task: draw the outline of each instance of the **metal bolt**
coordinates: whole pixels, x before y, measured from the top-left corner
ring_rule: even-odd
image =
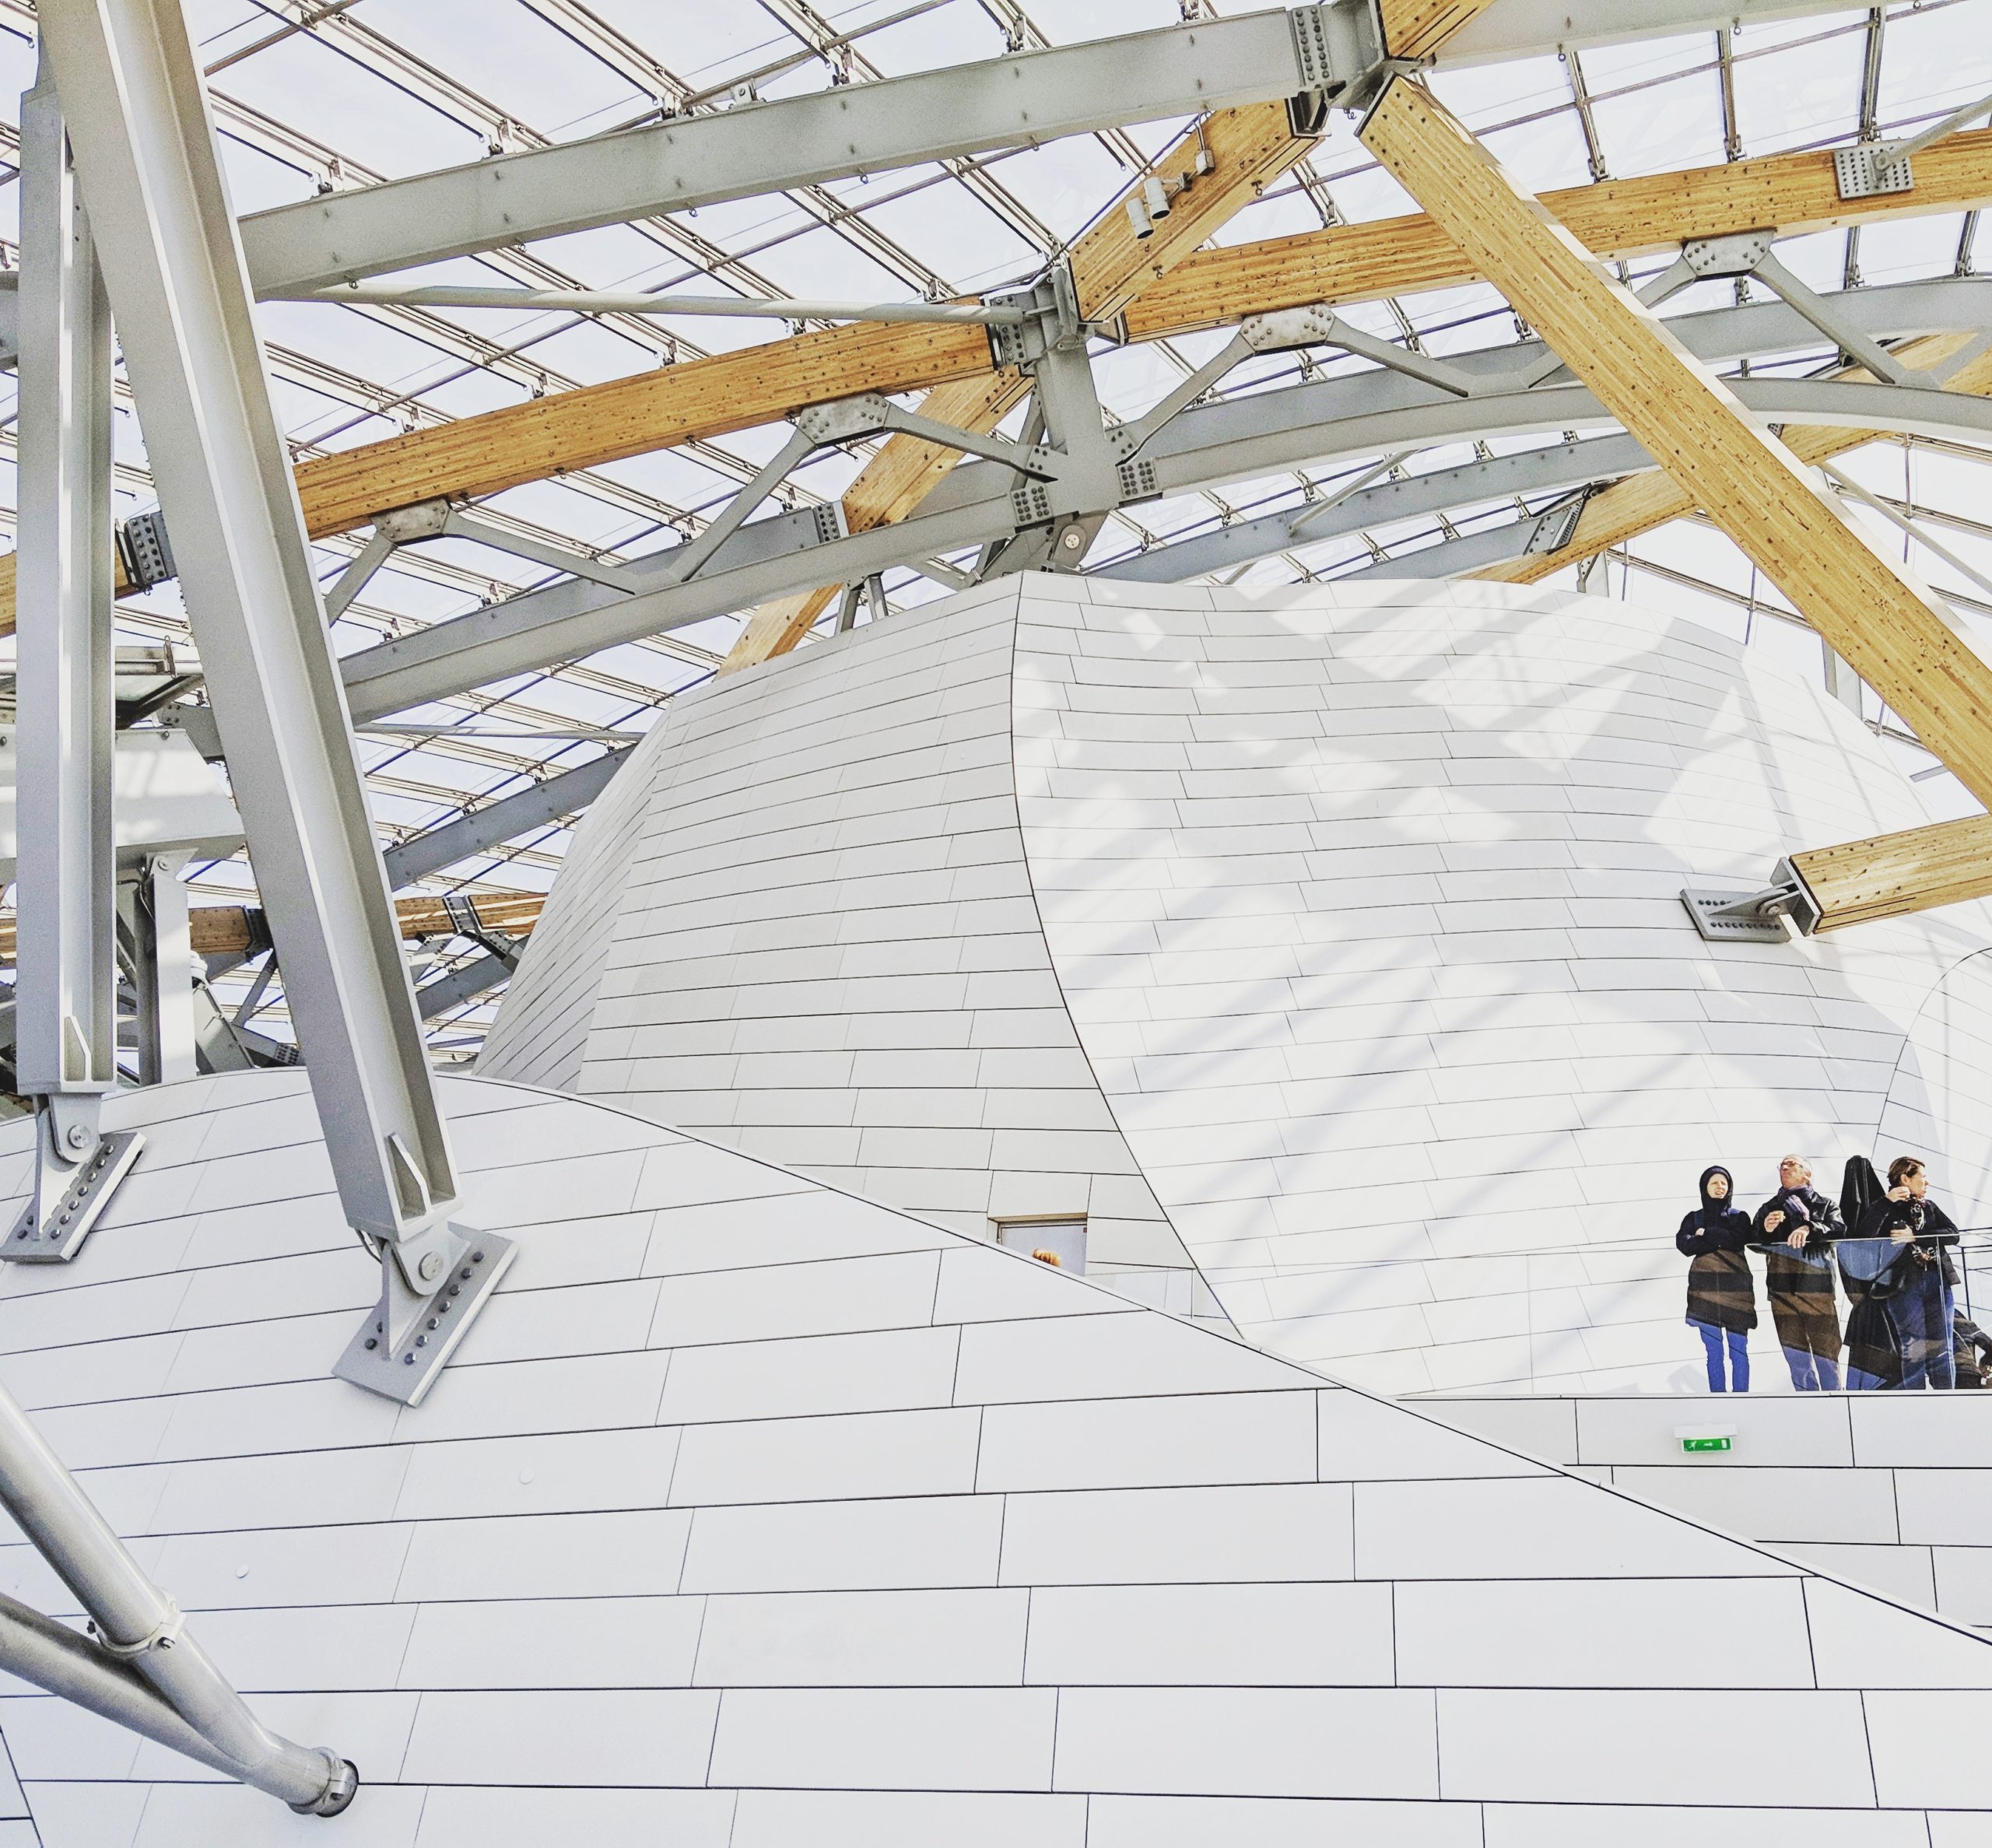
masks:
[[[433,1282],[440,1272],[443,1266],[443,1260],[440,1254],[432,1251],[423,1257],[419,1265],[419,1273],[423,1282]]]
[[[484,1260],[484,1253],[480,1250],[472,1251],[472,1264],[481,1264]]]
[[[439,1325],[439,1321],[437,1318],[433,1317],[428,1320],[426,1325],[431,1330],[437,1328]]]
[[[413,1365],[416,1357],[415,1354],[412,1351],[404,1356],[405,1364]]]
[[[447,1294],[449,1297],[454,1298],[461,1293],[461,1284],[454,1283],[449,1286]]]
[[[472,1274],[471,1268],[467,1266],[460,1271],[460,1277],[465,1280],[468,1280],[472,1277]]]
[[[426,1335],[418,1335],[416,1341],[416,1346],[419,1347],[426,1346]],[[410,1355],[411,1360],[413,1355]]]
[[[451,1304],[446,1299],[437,1305],[438,1315],[446,1315],[448,1312]],[[431,1326],[434,1326],[435,1323],[432,1320]]]
[[[1077,549],[1082,542],[1082,535],[1079,530],[1074,528],[1067,531],[1061,538],[1061,544],[1063,548],[1068,550]]]
[[[80,1151],[88,1148],[92,1139],[89,1131],[82,1123],[70,1125],[65,1133],[65,1143],[71,1149]]]
[[[376,1349],[379,1345],[377,1338],[370,1336],[365,1340],[364,1347],[368,1352]]]

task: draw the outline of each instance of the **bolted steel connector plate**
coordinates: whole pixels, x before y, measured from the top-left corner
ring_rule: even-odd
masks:
[[[491,1233],[461,1232],[465,1246],[460,1261],[443,1273],[426,1299],[418,1299],[401,1282],[391,1253],[384,1258],[383,1294],[332,1369],[335,1376],[411,1406],[419,1404],[517,1253],[514,1242]]]
[[[1756,894],[1731,891],[1714,892],[1684,889],[1679,896],[1702,937],[1710,941],[1751,942],[1785,945],[1790,937],[1779,915],[1755,913],[1747,908]]]
[[[103,1134],[93,1155],[77,1165],[65,1187],[42,1210],[37,1223],[37,1207],[45,1196],[38,1185],[0,1249],[0,1258],[18,1263],[61,1263],[71,1259],[94,1227],[118,1185],[135,1164],[144,1145],[143,1135],[135,1130]]]

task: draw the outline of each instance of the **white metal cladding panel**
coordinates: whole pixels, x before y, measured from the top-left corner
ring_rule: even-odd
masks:
[[[1430,1412],[1461,1429],[1568,1465],[1648,1499],[1739,1531],[1829,1573],[1973,1628],[1992,1629],[1992,1402],[1980,1394],[1810,1394],[1773,1397],[1753,1394],[1695,1411],[1668,1397],[1442,1397],[1427,1401]],[[1678,1433],[1698,1421],[1718,1422],[1733,1434],[1729,1453],[1685,1454]]]
[[[537,1848],[562,1831],[603,1848],[811,1843],[1026,1844],[1359,1839],[1454,1845],[1541,1839],[1534,1819],[1578,1807],[1589,1839],[1786,1840],[1780,1810],[1802,1811],[1806,1840],[1889,1848],[1992,1812],[1975,1743],[1992,1713],[1992,1647],[1699,1527],[1011,1255],[596,1103],[475,1080],[444,1084],[475,1222],[518,1237],[521,1256],[427,1404],[412,1412],[324,1378],[374,1273],[329,1205],[301,1074],[255,1073],[124,1096],[110,1112],[147,1126],[149,1199],[132,1194],[72,1267],[0,1275],[0,1309],[16,1311],[5,1376],[256,1707],[285,1729],[352,1752],[366,1782],[339,1832],[359,1848]],[[139,1848],[289,1840],[293,1824],[268,1801],[13,1684],[0,1716],[24,1795],[0,1778],[0,1821],[40,1848]],[[1709,1754],[1679,1748],[1706,1726],[1712,1697],[1791,1720],[1790,1750]],[[23,1542],[0,1543],[0,1587],[74,1619],[68,1594]],[[0,1130],[0,1193],[25,1185],[27,1137]],[[1710,1647],[1741,1695],[1707,1693]],[[1886,1421],[1858,1442],[1911,1445]]]
[[[479,1066],[488,1075],[566,1089],[578,1075],[594,998],[607,954],[613,917],[623,896],[626,871],[645,812],[644,798],[652,765],[665,745],[679,710],[671,706],[584,815],[575,831],[566,858],[479,1054]]]
[[[1830,1191],[1849,1153],[1923,1152],[1962,1223],[1992,1218],[1992,995],[1987,907],[1973,904],[1783,947],[1704,944],[1677,900],[1684,883],[1755,888],[1781,854],[1926,820],[1916,792],[1844,708],[1696,625],[1594,598],[1478,584],[1310,587],[1264,595],[1029,579],[1018,628],[1014,711],[1019,814],[1046,935],[1079,1034],[1141,1167],[1239,1327],[1271,1350],[1391,1391],[1693,1383],[1701,1371],[1671,1233],[1709,1162],[1731,1166],[1747,1204],[1769,1193],[1783,1152],[1808,1153]],[[1783,1380],[1767,1314],[1757,1338],[1761,1385]]]
[[[665,738],[649,742],[613,784],[614,809],[589,822],[559,882],[566,901],[506,998],[486,1072],[615,1099],[646,1114],[792,1165],[958,1229],[987,1233],[991,1219],[1085,1214],[1091,1264],[1187,1271],[1189,1261],[1130,1155],[1082,1051],[1044,946],[1017,829],[1011,761],[1009,677],[1017,588],[1004,584],[848,636],[674,703]]]

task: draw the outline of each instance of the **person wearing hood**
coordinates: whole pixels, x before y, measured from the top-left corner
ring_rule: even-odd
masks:
[[[1840,1240],[1834,1248],[1849,1306],[1845,1331],[1845,1383],[1849,1390],[1890,1390],[1900,1387],[1903,1370],[1902,1335],[1896,1313],[1897,1292],[1904,1286],[1910,1261],[1908,1247],[1894,1240],[1852,1236]],[[1854,1155],[1846,1162],[1840,1203],[1845,1225],[1860,1228],[1885,1195],[1884,1183],[1866,1155]]]
[[[1705,1348],[1710,1391],[1749,1390],[1748,1334],[1757,1324],[1754,1282],[1747,1250],[1754,1232],[1749,1216],[1734,1205],[1734,1180],[1727,1169],[1712,1166],[1699,1176],[1700,1207],[1684,1217],[1677,1235],[1677,1248],[1692,1260],[1688,1275],[1686,1321],[1699,1332]]]
[[[1953,1390],[1956,1384],[1952,1327],[1956,1275],[1945,1245],[1957,1242],[1958,1227],[1938,1203],[1929,1198],[1927,1169],[1918,1158],[1902,1155],[1890,1163],[1888,1192],[1870,1208],[1858,1229],[1862,1238],[1893,1241],[1908,1247],[1898,1266],[1903,1278],[1894,1293],[1892,1313],[1900,1339],[1903,1363],[1900,1384],[1905,1389]]]
[[[1774,1322],[1796,1390],[1839,1390],[1841,1335],[1833,1278],[1832,1242],[1846,1233],[1835,1202],[1811,1187],[1811,1165],[1801,1156],[1788,1154],[1780,1163],[1780,1189],[1756,1211],[1752,1227],[1766,1254],[1766,1285]]]

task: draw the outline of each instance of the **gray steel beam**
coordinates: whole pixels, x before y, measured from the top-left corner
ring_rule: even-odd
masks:
[[[1308,87],[1288,12],[1270,11],[1040,51],[665,121],[656,126],[486,160],[253,214],[241,223],[243,245],[258,295],[284,296],[461,255],[760,194],[1234,105],[1278,100]]]
[[[1417,474],[1360,491],[1313,518],[1313,504],[1306,503],[1156,547],[1103,566],[1092,574],[1124,582],[1180,583],[1368,528],[1447,513],[1481,502],[1552,493],[1655,466],[1635,440],[1622,433],[1570,442]],[[1524,537],[1531,522],[1522,521],[1519,528]],[[1294,523],[1307,521],[1297,535]]]
[[[466,1247],[448,1221],[458,1185],[310,557],[291,468],[273,409],[244,269],[199,70],[180,0],[46,0],[38,19],[68,120],[77,173],[94,212],[100,258],[258,879],[338,1187],[349,1222],[382,1247],[387,1348],[367,1383],[412,1404],[437,1376],[469,1317],[459,1312],[445,1341],[416,1345],[409,1329]],[[484,1240],[489,1259],[461,1310],[481,1304],[513,1253],[508,1240]],[[408,1335],[409,1365],[387,1366]]]
[[[417,1001],[425,1021],[509,982],[515,965],[494,954],[486,954],[465,963],[417,990]]]
[[[1554,56],[1559,50],[1713,32],[1740,24],[1747,28],[1775,21],[1846,11],[1845,0],[1589,0],[1580,9],[1567,0],[1496,0],[1496,3],[1450,37],[1436,54],[1440,69],[1534,57]]]
[[[426,831],[388,850],[384,856],[391,888],[398,891],[425,876],[521,834],[553,823],[588,806],[598,795],[634,748],[630,746],[607,753],[585,764],[559,773],[515,794],[495,801],[456,820]]]
[[[913,519],[798,552],[770,552],[751,565],[727,570],[724,552],[691,583],[670,584],[668,561],[654,566],[665,588],[621,598],[598,586],[569,584],[517,598],[345,657],[342,666],[356,716],[365,721],[828,581],[857,582],[876,571],[1006,538],[1015,530],[1012,472],[998,465],[970,461],[949,473]],[[1271,391],[1188,409],[1160,430],[1143,451],[1162,495],[1179,494],[1332,459],[1559,430],[1608,428],[1611,422],[1588,391],[1574,382],[1461,397],[1381,369]],[[1764,377],[1733,382],[1745,403],[1769,420],[1893,430],[1983,442],[1992,432],[1992,400],[1922,388]],[[1877,335],[1917,334],[1992,324],[1992,282],[1974,279],[1910,285],[1829,298]],[[1697,356],[1716,361],[1817,346],[1817,335],[1787,305],[1780,303],[1731,307],[1669,322]],[[1449,356],[1447,363],[1476,377],[1525,377],[1545,355],[1538,343]],[[1047,485],[1048,516],[1068,512],[1056,482]],[[742,541],[765,521],[742,528]]]

